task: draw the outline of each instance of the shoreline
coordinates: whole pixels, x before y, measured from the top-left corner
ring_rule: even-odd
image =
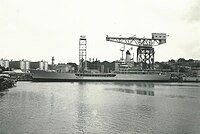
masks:
[[[9,78],[0,77],[0,92],[3,92],[9,89],[10,88],[15,87],[17,82],[16,80]]]

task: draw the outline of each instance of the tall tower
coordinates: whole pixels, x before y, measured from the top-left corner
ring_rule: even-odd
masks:
[[[87,43],[86,36],[80,36],[79,41],[79,67],[78,72],[81,72],[82,73],[87,70],[87,60],[86,62],[87,56]]]
[[[54,65],[54,62],[55,60],[54,56],[52,56],[52,65]]]

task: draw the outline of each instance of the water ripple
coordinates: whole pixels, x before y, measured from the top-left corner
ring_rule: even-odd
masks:
[[[55,83],[37,83],[19,82],[17,87],[10,90],[6,93],[0,96],[0,133],[42,133],[46,134],[53,133],[101,133],[128,133],[146,133],[150,134],[159,133],[192,133],[196,134],[200,133],[200,121],[198,117],[200,116],[200,101],[198,101],[200,94],[199,86],[172,86],[174,84],[161,83],[129,83],[122,84],[106,83]]]

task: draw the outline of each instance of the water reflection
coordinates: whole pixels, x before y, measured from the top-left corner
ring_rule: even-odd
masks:
[[[88,112],[87,105],[86,107],[85,100],[85,92],[82,86],[80,86],[84,83],[80,83],[79,90],[78,88],[77,105],[76,103],[77,107],[76,105],[77,109],[77,119],[76,126],[75,126],[78,131],[82,133],[86,133],[86,123],[87,125],[86,119]]]
[[[0,92],[0,98],[9,92],[7,91],[3,91],[5,92]]]
[[[127,93],[137,94],[142,95],[154,96],[155,95],[154,91],[144,90],[135,90],[123,88],[105,88],[105,90],[117,91]]]
[[[152,88],[154,88],[154,83],[135,83],[136,86],[139,87]]]
[[[54,95],[51,91],[50,103],[51,113],[52,116],[54,111],[55,107],[55,103],[54,105],[55,99]]]
[[[197,98],[197,97],[185,95],[180,95],[168,94],[170,95],[166,95],[166,97],[173,98],[186,99],[186,98],[193,99]]]
[[[123,86],[127,86],[125,87],[129,86],[127,87],[133,86],[145,88],[154,88],[154,87],[156,83],[150,82],[102,82],[104,83],[100,82],[78,82],[78,85],[83,85],[81,86],[86,85],[95,85],[93,84],[98,85],[103,85],[101,84],[106,85],[112,85]]]
[[[154,91],[150,91],[142,90],[136,90],[136,93],[141,95],[145,95],[154,96]]]
[[[128,86],[133,86],[145,88],[154,88],[155,83],[149,82],[113,82],[112,84],[116,85],[120,85],[121,87],[121,85]]]
[[[1,92],[0,93],[0,97],[4,96],[6,94]]]

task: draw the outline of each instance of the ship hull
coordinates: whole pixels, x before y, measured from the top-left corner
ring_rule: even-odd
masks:
[[[104,82],[106,81],[110,82],[119,81],[123,81],[127,82],[132,81],[139,81],[156,82],[168,82],[170,81],[170,77],[169,75],[159,74],[115,74],[115,76],[105,75],[96,75],[78,76],[74,73],[64,73],[50,72],[39,70],[31,70],[32,77],[32,81],[37,82],[71,82],[88,81],[93,82],[100,81]]]
[[[183,82],[200,82],[200,77],[183,77]]]

